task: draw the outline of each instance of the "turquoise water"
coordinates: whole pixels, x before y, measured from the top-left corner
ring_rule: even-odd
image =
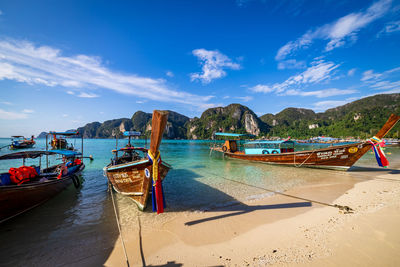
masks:
[[[0,225],[0,265],[21,265],[21,260],[29,265],[47,266],[68,265],[84,265],[94,259],[96,263],[102,264],[111,252],[117,239],[118,235],[111,198],[107,188],[107,182],[101,169],[110,162],[111,150],[115,148],[115,140],[107,139],[84,139],[84,155],[93,155],[94,161],[85,160],[86,167],[82,174],[84,181],[82,187],[77,190],[72,186],[51,200],[29,212]],[[282,191],[326,178],[327,174],[342,179],[351,179],[351,177],[340,172],[306,168],[284,167],[222,158],[216,154],[210,156],[209,147],[215,142],[211,141],[164,140],[160,148],[162,159],[174,167],[168,174],[163,184],[167,207],[165,214],[157,215],[149,209],[142,213],[137,211],[135,204],[131,200],[114,193],[123,229],[134,228],[137,221],[135,216],[140,215],[145,225],[168,220],[184,212],[195,212],[215,209],[272,195],[259,187],[277,191]],[[386,148],[391,167],[400,169],[400,148]],[[355,165],[363,167],[377,167],[373,154],[368,153]],[[22,161],[2,161],[0,165],[0,171],[5,172],[11,167],[20,166]],[[45,140],[38,140],[35,149],[45,149]],[[0,147],[9,144],[10,139],[0,139]],[[80,140],[69,139],[76,147],[80,148]],[[0,155],[13,152],[7,149],[0,149]],[[141,139],[134,143],[139,146],[145,145]],[[125,145],[127,140],[119,140],[119,146]],[[38,164],[38,159],[26,164]],[[51,161],[55,162],[56,158],[52,156]]]

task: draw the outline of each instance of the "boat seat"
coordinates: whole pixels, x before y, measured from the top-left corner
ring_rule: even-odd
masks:
[[[11,184],[10,175],[9,173],[2,173],[4,174],[0,174],[0,186],[6,185],[10,185]]]

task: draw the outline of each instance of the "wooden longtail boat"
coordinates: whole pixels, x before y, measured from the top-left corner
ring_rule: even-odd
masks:
[[[72,183],[78,188],[81,182],[78,175],[85,167],[82,161],[81,153],[70,151],[25,151],[0,156],[0,160],[15,159],[23,159],[23,166],[16,168],[10,168],[9,172],[0,174],[0,223],[29,210],[43,203],[56,195]],[[25,166],[25,160],[44,156],[48,157],[50,155],[59,155],[63,157],[64,163],[59,164],[41,169],[41,159],[38,166]]]
[[[343,145],[333,146],[319,149],[302,151],[294,151],[294,148],[287,147],[281,150],[276,149],[276,152],[271,153],[267,150],[259,154],[250,153],[246,153],[246,151],[239,151],[236,140],[226,140],[224,145],[211,147],[212,151],[222,152],[224,156],[231,158],[259,162],[274,164],[279,164],[300,167],[311,167],[346,170],[350,167],[369,150],[372,148],[371,142],[381,139],[389,132],[400,119],[400,116],[392,114],[382,128],[374,137],[367,141]]]
[[[32,135],[30,140],[25,138],[24,136],[12,136],[11,142],[10,149],[22,149],[31,148],[35,145],[34,136]]]
[[[65,137],[69,136],[75,136],[79,135],[79,132],[75,131],[71,132],[49,132],[46,136],[46,149],[48,144],[50,145],[52,149],[63,149],[74,150],[74,148],[72,144],[71,143],[69,147],[68,144],[68,143]],[[53,136],[52,140],[48,143],[47,140],[49,135],[51,135]],[[83,140],[83,135],[82,138]]]
[[[126,147],[119,149],[113,150],[114,156],[111,163],[103,169],[105,174],[115,191],[128,197],[135,202],[140,210],[145,210],[152,183],[153,171],[151,160],[148,158],[148,154],[157,155],[162,138],[163,133],[167,122],[168,112],[155,110],[153,113],[152,124],[152,129],[150,143],[150,149],[131,146],[130,139],[131,137],[140,135],[140,133],[134,132],[125,132],[124,135],[129,137],[129,141]],[[161,180],[165,178],[171,166],[164,162],[162,160],[158,167],[159,173]],[[118,152],[123,152],[122,156],[118,158]]]

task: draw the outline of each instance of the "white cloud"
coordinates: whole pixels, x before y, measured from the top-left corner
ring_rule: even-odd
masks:
[[[2,104],[12,106],[13,104],[13,103],[5,101],[1,101],[3,102],[0,102]]]
[[[350,69],[347,74],[349,76],[354,76],[356,69],[357,68],[352,68],[354,69]]]
[[[387,23],[383,29],[377,34],[377,37],[381,37],[382,35],[386,35],[395,32],[400,31],[400,20],[396,21],[394,21]]]
[[[166,74],[166,76],[171,77],[171,78],[174,77],[174,73],[170,71],[167,71]]]
[[[202,67],[202,73],[192,73],[190,76],[192,81],[197,80],[201,80],[205,84],[210,83],[212,80],[224,77],[227,73],[222,69],[232,69],[237,70],[241,68],[240,64],[233,62],[230,58],[216,50],[212,51],[203,49],[196,49],[192,51],[193,55],[198,58]]]
[[[254,92],[261,93],[269,93],[274,91],[275,89],[273,87],[266,85],[259,84],[255,86],[250,88],[249,89]]]
[[[340,18],[332,23],[326,24],[313,30],[309,30],[298,39],[294,41],[291,41],[279,49],[275,59],[278,60],[283,60],[289,55],[300,49],[309,47],[315,39],[320,39],[327,40],[328,42],[325,47],[325,51],[329,51],[344,45],[348,42],[355,41],[357,38],[357,34],[360,30],[381,17],[390,9],[391,4],[391,0],[381,0],[371,5],[367,10],[349,14]]]
[[[185,92],[172,89],[166,84],[165,80],[142,77],[135,74],[123,74],[110,69],[103,65],[100,58],[81,55],[67,57],[62,55],[61,50],[46,46],[36,46],[30,42],[7,39],[8,40],[0,39],[0,80],[8,79],[33,85],[38,84],[49,86],[73,87],[75,89],[67,91],[81,97],[95,96],[95,94],[89,94],[86,90],[95,90],[99,88],[107,89],[122,94],[134,96],[157,101],[179,103],[196,106],[200,108],[204,105],[210,105],[207,101],[212,97],[208,96],[200,96]]]
[[[254,99],[253,98],[252,96],[244,96],[242,97],[235,97],[233,98],[238,99],[244,102],[248,102]]]
[[[364,72],[363,73],[363,78],[362,76],[361,81],[375,80],[379,78],[382,75],[380,74],[375,74],[373,70],[369,70]]]
[[[304,86],[310,84],[315,84],[323,82],[331,79],[334,71],[336,69],[340,66],[332,62],[327,62],[320,60],[312,63],[310,67],[300,74],[289,77],[287,80],[281,83],[276,83],[272,85],[264,85],[260,84],[248,89],[254,92],[258,92],[267,93],[274,92],[278,94],[284,95],[286,90],[295,89],[299,86]]]
[[[0,9],[0,15],[4,14],[3,13]]]
[[[25,113],[22,113],[12,112],[1,109],[0,110],[0,119],[9,120],[16,120],[21,119],[25,119],[29,116]]]
[[[78,97],[83,98],[96,98],[100,96],[93,93],[91,93],[81,92],[78,96]]]
[[[361,79],[365,84],[372,88],[376,90],[388,90],[388,92],[392,92],[394,93],[398,91],[393,92],[393,90],[400,88],[400,67],[397,67],[392,69],[385,71],[381,73],[376,73],[372,70],[370,70],[363,72],[363,75]]]
[[[297,61],[294,59],[290,59],[288,60],[282,61],[278,63],[278,69],[282,70],[285,69],[301,69],[306,67],[306,65],[304,61]]]
[[[62,114],[62,118],[63,116],[64,118],[70,116],[67,114]]]
[[[34,110],[29,109],[25,109],[21,112],[29,114],[34,113]]]
[[[70,91],[66,91],[67,94],[74,95],[75,93],[74,92],[69,90]]]
[[[343,90],[334,88],[330,88],[330,89],[319,90],[313,91],[304,91],[292,89],[285,92],[285,95],[290,95],[309,96],[314,96],[318,98],[323,98],[333,96],[344,95],[353,94],[358,92],[357,90],[351,89]]]
[[[145,101],[143,101],[139,100],[135,102],[138,104],[143,104],[147,102]]]

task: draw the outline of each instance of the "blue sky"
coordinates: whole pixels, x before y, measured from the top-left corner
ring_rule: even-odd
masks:
[[[304,1],[297,0],[267,1],[251,0],[229,1],[30,1],[2,0],[0,7],[0,136],[37,134],[43,131],[72,129],[90,122],[131,116],[137,110],[150,112],[154,109],[170,109],[190,117],[199,116],[207,108],[235,103],[246,105],[259,115],[278,112],[288,107],[308,108],[318,112],[370,95],[400,92],[400,1],[383,0],[377,1],[342,1],[338,0]]]

